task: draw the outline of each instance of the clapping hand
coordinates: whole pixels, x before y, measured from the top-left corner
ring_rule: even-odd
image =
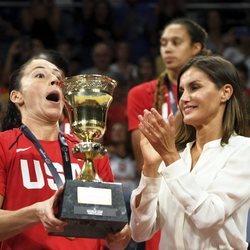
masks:
[[[150,176],[154,172],[155,176],[159,165],[159,161],[163,160],[167,166],[168,165],[175,161],[179,159],[179,155],[175,145],[175,139],[176,129],[175,118],[173,114],[169,114],[168,121],[165,121],[161,115],[153,108],[150,110],[144,110],[144,114],[139,116],[140,123],[139,128],[144,137],[141,141],[141,147],[144,159],[144,168],[150,169],[152,170]]]

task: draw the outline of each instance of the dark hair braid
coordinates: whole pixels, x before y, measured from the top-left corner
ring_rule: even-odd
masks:
[[[160,113],[162,113],[162,106],[165,102],[165,93],[166,81],[168,81],[168,76],[166,71],[164,71],[159,77],[156,87],[156,90],[154,94],[154,103],[153,105],[156,110]]]

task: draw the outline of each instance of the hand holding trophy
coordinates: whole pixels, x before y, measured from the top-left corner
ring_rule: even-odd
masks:
[[[128,221],[121,183],[112,183],[102,182],[95,169],[93,160],[104,156],[107,152],[106,148],[96,141],[103,136],[106,128],[106,118],[108,109],[112,101],[113,91],[117,84],[114,80],[106,76],[98,75],[92,75],[79,75],[66,78],[63,90],[68,111],[72,131],[82,141],[74,146],[73,151],[74,157],[84,159],[84,165],[77,179],[78,180],[66,180],[62,199],[59,205],[59,209],[58,218],[64,220],[69,223],[65,228],[64,232],[58,233],[53,233],[53,235],[59,235],[69,237],[100,238],[105,238],[108,233],[115,233],[119,231],[126,225]]]

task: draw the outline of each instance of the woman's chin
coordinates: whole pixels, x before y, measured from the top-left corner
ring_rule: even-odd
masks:
[[[185,125],[194,126],[195,123],[193,119],[185,118],[184,117],[183,121]]]
[[[62,115],[58,115],[58,113],[50,113],[46,115],[46,119],[47,119],[53,123],[55,123],[59,121],[61,116]]]

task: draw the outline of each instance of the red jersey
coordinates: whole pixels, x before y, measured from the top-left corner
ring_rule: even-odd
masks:
[[[156,87],[158,80],[153,80],[148,82],[140,84],[135,86],[129,91],[127,101],[127,106],[128,124],[128,128],[131,132],[133,130],[138,129],[139,120],[138,119],[138,115],[143,114],[144,109],[151,109],[153,106]],[[167,109],[167,113],[170,114],[171,112],[171,107],[170,102],[169,93],[166,86],[165,93],[165,100],[168,108]],[[177,99],[177,85],[172,84],[172,86],[175,99],[176,101]]]
[[[4,196],[4,201],[2,209],[9,210],[16,210],[21,208],[49,198],[54,194],[57,187],[51,174],[48,168],[40,154],[31,141],[21,132],[19,128],[6,131],[0,133],[0,195]],[[71,249],[78,250],[99,250],[103,249],[104,241],[99,239],[89,239],[81,238],[69,239],[64,237],[54,236],[49,236],[41,224],[38,224],[1,243],[1,249],[16,250],[66,250]],[[53,163],[63,182],[65,182],[60,145],[58,140],[54,141],[39,141]],[[114,182],[108,156],[105,156],[101,159],[95,160],[95,167],[100,177],[107,182]],[[76,138],[70,135],[64,135],[69,147],[71,162],[71,168],[73,179],[79,174],[84,162],[74,157],[71,151],[72,147],[78,142]]]

